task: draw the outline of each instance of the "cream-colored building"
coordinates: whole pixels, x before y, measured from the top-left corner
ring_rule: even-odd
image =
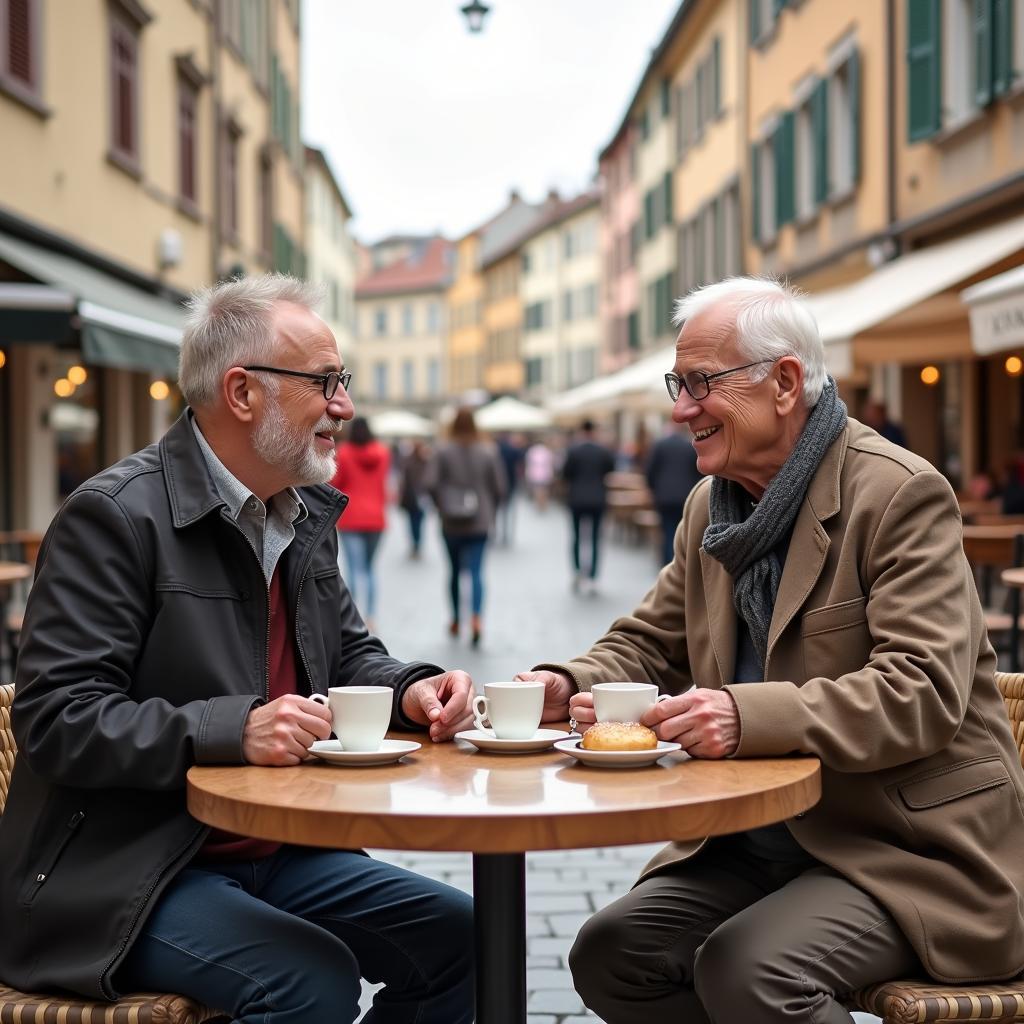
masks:
[[[305,146],[306,170],[305,195],[306,207],[307,279],[323,286],[325,295],[322,313],[335,335],[344,364],[355,373],[359,373],[356,334],[355,288],[357,274],[356,243],[348,227],[353,212],[323,152],[313,147]]]
[[[357,409],[362,415],[399,408],[434,417],[447,398],[447,320],[446,295],[451,281],[453,244],[438,236],[409,244],[408,253],[356,282],[356,303],[358,363],[352,389]]]
[[[227,273],[271,268],[300,269],[304,241],[302,155],[298,140],[298,0],[77,0],[73,3],[21,0],[22,18],[5,20],[0,68],[0,292],[0,526],[42,529],[68,490],[104,466],[159,435],[176,412],[174,381],[183,316],[180,301],[188,291]]]
[[[599,196],[590,191],[569,201],[552,203],[532,235],[521,243],[520,291],[523,309],[522,358],[525,373],[524,394],[536,401],[592,380],[598,374],[602,334],[599,303],[601,265]]]

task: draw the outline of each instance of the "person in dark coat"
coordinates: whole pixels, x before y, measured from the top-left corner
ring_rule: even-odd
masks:
[[[176,992],[225,1013],[237,1024],[351,1022],[359,1016],[360,976],[385,983],[376,1019],[469,1024],[473,1016],[473,917],[471,899],[451,888],[350,850],[315,849],[233,835],[202,825],[186,809],[186,774],[193,765],[299,765],[331,730],[331,713],[309,695],[358,683],[392,688],[392,726],[428,730],[432,741],[447,740],[470,723],[471,678],[424,662],[400,663],[367,630],[338,571],[335,523],[348,498],[327,485],[335,470],[335,440],[354,412],[335,337],[313,310],[317,290],[295,278],[268,275],[231,280],[193,296],[181,346],[180,385],[189,407],[160,441],[92,477],[69,497],[46,533],[27,607],[11,719],[18,750],[0,835],[0,979],[25,991],[65,990],[108,1001],[128,992]]]
[[[697,458],[689,428],[684,425],[672,424],[668,432],[653,445],[646,465],[646,479],[661,523],[662,533],[662,565],[672,561],[675,532],[682,517],[683,506],[691,490],[702,477],[697,467]]]
[[[586,419],[580,427],[580,440],[570,446],[562,470],[562,477],[567,487],[567,502],[572,518],[572,560],[574,571],[574,589],[585,588],[591,592],[595,589],[599,563],[600,529],[607,502],[606,475],[614,470],[615,458],[610,450],[596,441],[594,423]],[[580,550],[581,534],[585,527],[590,533],[590,558],[588,566],[584,571]]]

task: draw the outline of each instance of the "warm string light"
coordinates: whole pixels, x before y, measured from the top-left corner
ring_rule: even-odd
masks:
[[[0,370],[5,366],[7,359],[6,354],[4,350],[0,349]]]
[[[65,398],[70,397],[75,390],[75,386],[67,377],[56,380],[53,386],[53,390],[58,397]]]
[[[66,377],[73,385],[78,386],[84,384],[88,377],[87,371],[83,366],[77,365],[72,365],[67,372]]]
[[[152,398],[157,401],[161,401],[167,399],[170,393],[170,389],[166,382],[162,380],[157,380],[150,384],[149,393]]]
[[[937,366],[930,365],[924,367],[920,372],[920,380],[927,386],[934,386],[939,382],[941,375],[940,371]]]
[[[1004,365],[1005,371],[1009,376],[1014,377],[1020,376],[1024,370],[1024,361],[1015,354],[1006,358]]]

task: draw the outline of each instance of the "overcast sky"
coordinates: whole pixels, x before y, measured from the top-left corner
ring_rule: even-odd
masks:
[[[616,131],[649,57],[678,6],[679,0],[486,0],[492,8],[483,33],[471,36],[459,8],[465,0],[303,0],[303,132],[306,142],[324,149],[356,216],[353,229],[361,240],[371,242],[392,232],[442,232],[455,239],[502,208],[512,187],[533,202],[555,186],[568,196],[587,186],[596,169],[596,155]]]

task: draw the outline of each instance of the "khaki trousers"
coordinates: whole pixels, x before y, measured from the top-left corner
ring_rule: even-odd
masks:
[[[835,1024],[850,1024],[852,1018],[842,1005],[844,995],[867,984],[902,976],[924,973],[917,956],[886,910],[865,892],[822,864],[780,865],[751,856],[734,838],[714,839],[694,857],[638,884],[632,891],[591,918],[582,929],[569,956],[574,983],[585,1004],[607,1024]]]

